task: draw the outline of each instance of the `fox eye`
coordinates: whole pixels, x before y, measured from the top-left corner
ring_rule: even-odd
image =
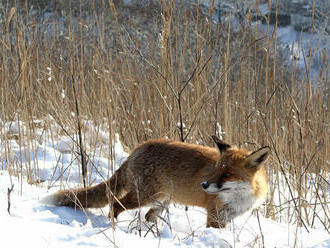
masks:
[[[224,179],[225,178],[229,178],[232,174],[227,172],[223,174]]]
[[[222,164],[221,165],[222,169],[223,168],[227,167],[227,165],[228,164],[224,163]]]

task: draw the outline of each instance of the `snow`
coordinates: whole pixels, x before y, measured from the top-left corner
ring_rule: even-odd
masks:
[[[303,76],[305,76],[306,70],[306,64],[311,63],[310,76],[313,81],[316,85],[320,75],[320,70],[322,66],[322,55],[324,52],[325,57],[329,56],[329,36],[318,33],[312,35],[306,32],[300,32],[296,31],[292,25],[284,27],[277,27],[277,41],[278,45],[281,49],[281,52],[277,56],[282,60],[289,66],[293,63],[296,68],[302,69]],[[267,25],[265,24],[254,23],[262,33],[267,33]],[[275,26],[270,25],[269,35],[270,39],[274,33]],[[311,46],[311,56],[308,55]]]
[[[76,156],[72,149],[75,145],[72,140],[62,136],[56,136],[53,141],[45,131],[39,142],[29,141],[30,145],[34,142],[35,149],[31,151],[27,146],[20,147],[16,140],[8,140],[11,152],[11,159],[5,159],[5,144],[0,142],[0,224],[1,247],[147,247],[264,247],[301,247],[330,247],[330,238],[327,232],[323,228],[313,229],[309,228],[309,234],[304,228],[289,224],[276,222],[262,216],[263,205],[259,211],[259,222],[256,213],[247,213],[237,218],[224,229],[206,228],[206,214],[203,209],[195,207],[189,207],[187,212],[184,206],[176,204],[170,206],[168,210],[163,213],[163,219],[156,225],[144,221],[144,215],[149,208],[143,208],[122,213],[114,225],[106,218],[109,208],[81,210],[64,207],[57,207],[44,205],[41,200],[48,195],[62,188],[79,187],[80,183],[79,168]],[[96,183],[101,181],[112,173],[108,168],[109,162],[117,169],[128,155],[124,150],[117,135],[112,143],[113,157],[109,158],[107,154],[110,150],[103,145],[109,135],[102,130],[100,134],[102,141],[93,148],[87,147],[94,155],[90,157],[89,169],[93,170],[91,181]],[[29,162],[35,181],[40,178],[41,183],[29,184],[27,179]],[[7,211],[7,190],[14,183],[14,188],[11,194],[11,200],[10,215]],[[24,169],[22,178],[10,161],[19,161]],[[6,125],[4,132],[18,133],[18,124]],[[86,123],[91,134],[95,134],[95,129],[91,123]],[[96,137],[91,135],[92,140]]]

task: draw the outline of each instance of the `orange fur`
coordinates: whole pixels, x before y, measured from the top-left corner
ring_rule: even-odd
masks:
[[[246,168],[246,158],[252,153],[244,149],[230,148],[220,154],[217,149],[200,145],[186,143],[165,139],[149,140],[138,146],[110,179],[98,185],[84,189],[80,189],[60,191],[51,196],[51,202],[57,205],[84,207],[101,207],[111,203],[112,214],[116,217],[124,210],[137,208],[157,202],[177,202],[182,204],[202,207],[206,209],[208,214],[207,221],[207,226],[219,227],[227,224],[217,221],[216,217],[223,206],[221,199],[215,194],[210,194],[201,188],[201,183],[205,181],[214,182],[218,180],[225,170],[230,170],[232,176],[228,180],[234,181],[239,180],[249,182],[256,197],[264,197],[267,192],[267,177],[263,167],[257,170]],[[161,210],[159,206],[151,208],[146,216],[146,220],[152,220]]]

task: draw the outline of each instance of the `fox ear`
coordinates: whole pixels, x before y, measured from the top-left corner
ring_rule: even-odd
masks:
[[[231,146],[228,144],[219,139],[217,136],[213,135],[211,136],[217,147],[220,153],[221,154],[227,151]]]
[[[263,163],[267,158],[270,152],[270,148],[268,146],[266,147],[260,148],[260,149],[252,153],[246,158],[247,164],[246,163],[246,168],[252,168],[259,169]]]

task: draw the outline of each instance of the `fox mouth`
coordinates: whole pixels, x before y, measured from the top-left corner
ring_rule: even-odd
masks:
[[[221,192],[232,190],[229,188],[220,188],[219,190],[219,188],[215,190],[214,188],[205,188],[207,189],[203,189],[206,193],[211,194],[216,194],[223,193]]]

